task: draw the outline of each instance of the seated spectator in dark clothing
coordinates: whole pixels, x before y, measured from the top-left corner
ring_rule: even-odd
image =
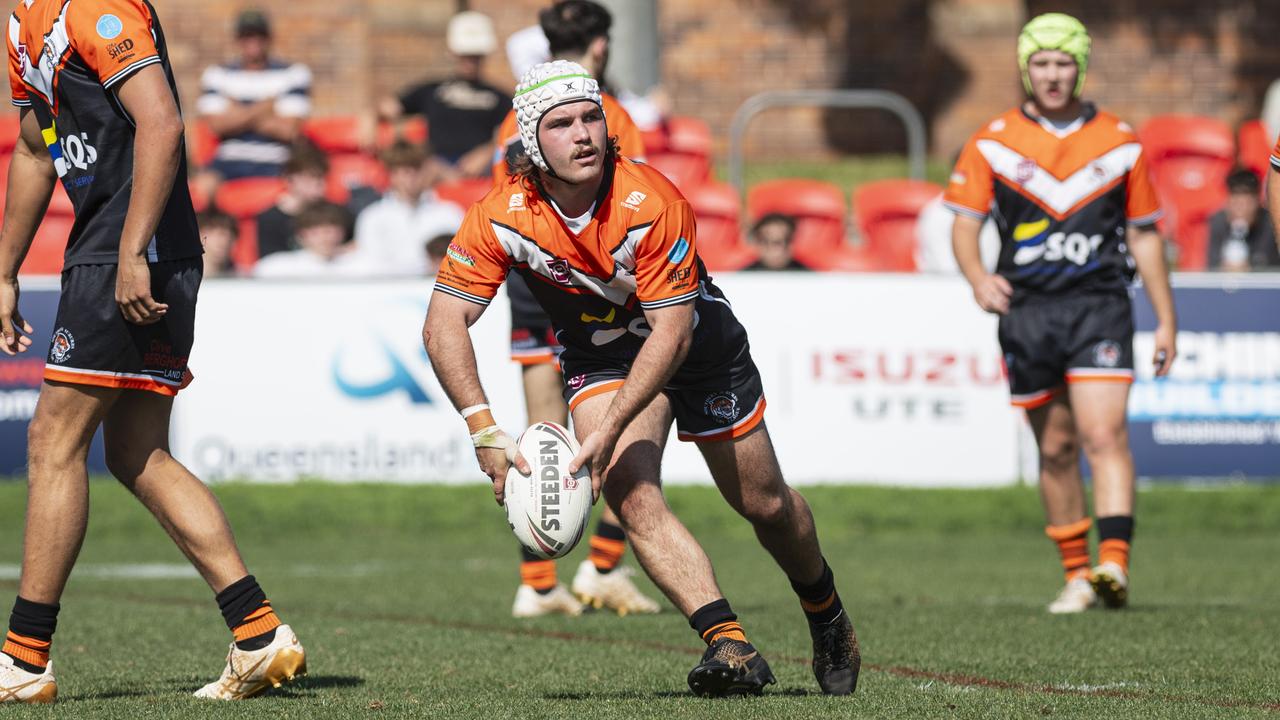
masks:
[[[759,256],[755,262],[742,269],[748,271],[769,271],[792,270],[807,271],[811,269],[798,261],[792,255],[792,242],[796,228],[796,221],[789,216],[776,213],[771,213],[762,217],[751,230],[750,242],[757,251]]]
[[[254,267],[254,276],[261,278],[295,279],[353,277],[368,276],[370,272],[361,254],[354,251],[354,246],[350,242],[351,214],[342,206],[322,200],[305,205],[294,219],[294,231],[299,246],[297,250],[276,253],[259,261]]]
[[[378,103],[378,115],[381,120],[396,121],[407,115],[420,115],[426,118],[432,148],[444,164],[445,180],[488,176],[492,159],[494,134],[511,107],[511,95],[482,81],[481,74],[484,59],[496,49],[497,41],[491,20],[481,13],[470,11],[457,14],[451,20],[447,30],[446,43],[457,64],[454,75],[446,79],[411,86],[398,97],[386,97]]]
[[[1211,270],[1242,271],[1280,267],[1280,252],[1270,214],[1261,206],[1259,179],[1248,169],[1238,169],[1230,174],[1227,180],[1229,194],[1225,207],[1210,217],[1207,265]]]
[[[258,215],[256,219],[258,251],[259,259],[274,253],[299,249],[294,236],[294,219],[304,206],[324,198],[326,189],[326,178],[329,168],[328,160],[322,152],[309,143],[302,141],[295,145],[284,169],[285,191],[277,200],[275,205]]]
[[[239,228],[236,219],[230,215],[215,209],[209,209],[197,215],[197,222],[204,249],[203,260],[203,274],[205,278],[232,276],[237,273],[232,260],[231,252],[239,236]]]

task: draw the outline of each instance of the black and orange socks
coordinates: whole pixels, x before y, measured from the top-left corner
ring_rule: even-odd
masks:
[[[43,673],[48,665],[52,637],[55,632],[60,605],[37,603],[17,596],[11,613],[8,630],[1,652],[10,656],[17,667],[32,673]]]
[[[689,621],[691,626],[708,645],[723,637],[740,641],[747,642],[744,630],[737,620],[737,616],[732,610],[727,600],[722,598],[701,607],[692,614]]]
[[[811,584],[803,584],[791,581],[792,588],[800,599],[800,603],[809,622],[813,624],[828,624],[839,618],[843,610],[842,602],[835,588],[832,570],[823,558],[823,572],[817,581]]]
[[[625,552],[626,542],[625,533],[620,526],[602,520],[598,522],[595,534],[591,537],[589,559],[599,573],[606,574],[612,571],[620,562]]]
[[[522,547],[520,571],[522,584],[529,586],[539,593],[544,595],[549,593],[557,586],[556,566],[554,560],[543,559]]]
[[[1092,524],[1091,519],[1087,517],[1079,521],[1065,525],[1051,525],[1046,527],[1045,534],[1057,544],[1060,554],[1065,576],[1068,582],[1080,576],[1087,576],[1090,571],[1090,559],[1088,545],[1088,532]]]
[[[250,651],[260,649],[270,644],[275,636],[275,630],[282,623],[272,609],[270,602],[254,577],[249,575],[233,583],[217,594],[216,599],[227,626],[232,632],[238,649]]]
[[[1099,541],[1099,563],[1112,562],[1119,565],[1127,574],[1128,570],[1130,548],[1134,527],[1134,518],[1129,516],[1098,517],[1097,522]]]

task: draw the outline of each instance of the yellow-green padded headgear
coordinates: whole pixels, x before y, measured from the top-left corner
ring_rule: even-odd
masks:
[[[1091,40],[1084,25],[1074,17],[1061,13],[1047,13],[1035,17],[1026,24],[1019,35],[1017,49],[1019,66],[1027,95],[1033,94],[1028,71],[1029,58],[1035,53],[1044,50],[1055,50],[1064,52],[1073,57],[1078,67],[1078,76],[1072,97],[1079,97],[1083,88],[1091,46]]]

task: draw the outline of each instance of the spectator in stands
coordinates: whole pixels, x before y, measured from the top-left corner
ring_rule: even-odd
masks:
[[[952,231],[955,215],[943,205],[943,194],[939,193],[922,208],[916,223],[916,263],[918,271],[924,273],[953,274],[959,273],[952,246]],[[994,271],[1001,247],[999,231],[989,217],[983,224],[979,234],[980,255],[984,267],[989,271]]]
[[[399,140],[382,155],[388,171],[389,189],[382,198],[361,212],[356,222],[355,235],[356,248],[376,273],[383,275],[406,275],[421,276],[428,271],[425,247],[428,240],[438,235],[455,233],[461,224],[465,212],[458,205],[440,199],[432,189],[439,176],[438,163],[423,147]]]
[[[746,271],[779,271],[790,270],[807,271],[811,269],[792,257],[792,243],[796,228],[796,220],[790,216],[778,213],[771,213],[761,217],[753,227],[750,234],[750,242],[757,251],[759,256],[755,262],[742,269]]]
[[[426,244],[427,269],[425,275],[432,276],[436,275],[441,264],[443,262],[449,245],[453,241],[454,233],[449,233],[436,236],[430,239]]]
[[[230,276],[237,274],[230,254],[239,236],[239,227],[235,218],[213,207],[198,214],[196,219],[204,249],[203,260],[203,274],[205,278]]]
[[[299,278],[368,276],[370,269],[359,252],[353,252],[353,246],[349,243],[351,222],[350,213],[342,206],[322,200],[305,205],[294,219],[294,232],[300,249],[275,253],[259,261],[254,269],[254,276],[261,278]]]
[[[297,215],[304,207],[325,197],[326,181],[329,165],[327,157],[315,146],[302,139],[294,145],[284,168],[285,191],[273,206],[256,217],[258,251],[259,259],[278,252],[297,250],[299,246],[294,237],[294,222]]]
[[[1234,170],[1227,178],[1228,197],[1225,207],[1209,218],[1209,237],[1207,265],[1210,269],[1230,271],[1280,267],[1280,250],[1270,214],[1260,204],[1260,181],[1251,171],[1242,168]]]
[[[444,164],[445,179],[485,176],[489,169],[493,150],[492,137],[511,106],[510,95],[482,81],[483,62],[498,46],[491,19],[481,13],[469,11],[457,14],[449,22],[445,42],[456,63],[455,75],[443,80],[424,82],[409,88],[398,97],[386,97],[378,103],[378,115],[381,120],[396,121],[407,115],[420,115],[426,117],[433,150]]]
[[[202,75],[202,93],[197,102],[197,111],[220,140],[214,159],[198,178],[200,187],[210,198],[220,181],[248,177],[277,176],[288,159],[290,144],[299,136],[303,120],[310,114],[311,72],[306,65],[281,61],[270,56],[271,32],[267,16],[261,10],[249,9],[239,15],[234,26],[238,58],[226,64],[207,68]]]

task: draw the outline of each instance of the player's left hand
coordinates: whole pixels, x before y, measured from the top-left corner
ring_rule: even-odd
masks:
[[[1168,375],[1172,364],[1177,354],[1176,347],[1176,329],[1167,325],[1159,325],[1154,332],[1154,347],[1153,364],[1156,377],[1163,377]]]
[[[569,463],[568,470],[572,474],[584,467],[588,468],[591,476],[593,496],[593,503],[598,500],[607,470],[612,460],[617,441],[617,436],[601,430],[597,430],[588,434],[581,444],[580,453]]]
[[[137,325],[147,325],[155,323],[162,319],[169,309],[167,304],[158,302],[152,297],[150,271],[145,258],[122,258],[118,266],[115,299],[126,320]]]

